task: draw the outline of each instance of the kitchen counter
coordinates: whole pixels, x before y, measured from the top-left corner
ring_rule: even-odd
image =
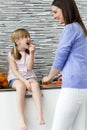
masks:
[[[47,86],[45,85],[40,87],[41,90],[48,89],[61,89],[61,86],[59,85],[51,85]],[[17,91],[13,88],[1,88],[0,91],[1,92],[13,91]]]

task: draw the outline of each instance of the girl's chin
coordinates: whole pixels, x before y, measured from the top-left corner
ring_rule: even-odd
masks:
[[[29,49],[29,45],[27,45],[26,49]]]
[[[26,48],[26,49],[30,49],[28,48],[30,47]]]

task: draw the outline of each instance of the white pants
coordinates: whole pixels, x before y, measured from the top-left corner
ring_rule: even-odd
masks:
[[[86,112],[85,114],[86,110],[84,109],[86,109],[87,93],[87,89],[80,89],[66,88],[62,88],[59,96],[58,99],[56,106],[56,108],[53,122],[52,129],[53,130],[87,130],[85,129],[86,125],[85,127],[86,123],[85,125],[86,121]]]

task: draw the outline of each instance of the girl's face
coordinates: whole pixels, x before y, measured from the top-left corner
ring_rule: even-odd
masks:
[[[24,36],[26,37],[21,38],[16,42],[19,50],[22,50],[29,49],[30,43],[31,45],[31,40],[29,36]]]
[[[64,20],[63,14],[61,9],[55,6],[52,6],[52,11],[54,14],[54,19],[59,20],[57,21],[61,24],[64,24],[65,23]]]

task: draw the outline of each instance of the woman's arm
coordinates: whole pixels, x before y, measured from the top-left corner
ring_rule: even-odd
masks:
[[[42,82],[48,82],[52,80],[55,76],[56,74],[60,73],[60,70],[56,69],[52,67],[51,67],[50,71],[47,77],[46,75],[42,80]]]
[[[44,77],[42,80],[43,82],[47,82],[51,80],[52,78],[53,80],[53,78],[56,74],[60,73],[61,70],[62,72],[64,65],[65,65],[67,61],[73,45],[74,38],[72,25],[71,24],[67,26],[66,26],[62,33],[61,37],[60,38],[58,47],[56,51],[55,57],[50,71],[48,75],[49,76]]]

